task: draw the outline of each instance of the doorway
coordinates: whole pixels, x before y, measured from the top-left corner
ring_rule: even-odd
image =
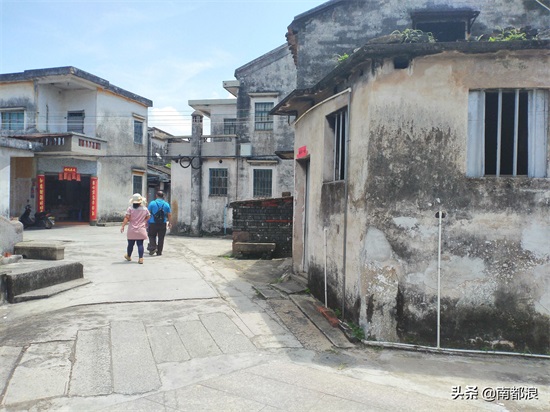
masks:
[[[90,211],[90,176],[81,175],[80,181],[74,180],[59,180],[58,174],[46,174],[45,179],[45,203],[46,209],[54,216],[56,221],[75,222],[88,222]]]

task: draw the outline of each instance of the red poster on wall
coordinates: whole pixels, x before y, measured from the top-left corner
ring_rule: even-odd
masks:
[[[45,211],[45,175],[41,174],[42,175],[37,175],[37,212],[41,212]]]
[[[91,177],[90,180],[90,222],[98,220],[97,219],[97,208],[98,186],[98,178],[96,177]]]

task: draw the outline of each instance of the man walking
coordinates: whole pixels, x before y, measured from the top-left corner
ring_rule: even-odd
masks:
[[[161,190],[156,193],[156,199],[150,202],[148,207],[151,217],[149,220],[148,236],[149,240],[148,249],[150,255],[154,255],[156,251],[157,256],[161,256],[162,254],[167,227],[171,227],[170,218],[171,220],[171,209],[169,203],[164,200],[164,194]]]

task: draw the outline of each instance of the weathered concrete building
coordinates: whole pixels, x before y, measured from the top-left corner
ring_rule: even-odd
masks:
[[[285,44],[235,70],[236,80],[224,82],[224,87],[237,98],[194,100],[188,102],[193,109],[193,136],[170,139],[170,156],[175,159],[172,166],[173,197],[172,202],[176,207],[174,211],[177,218],[177,231],[197,235],[204,233],[225,233],[232,228],[231,202],[248,199],[280,197],[283,193],[293,191],[293,160],[287,156],[293,149],[293,131],[287,118],[273,116],[268,113],[283,97],[295,88],[295,69],[290,52]],[[203,135],[203,116],[210,118],[211,135]]]
[[[511,0],[507,1],[477,0],[331,0],[315,8],[298,15],[288,27],[287,38],[296,65],[297,75],[297,87],[301,89],[313,86],[335,67],[338,56],[349,54],[372,38],[391,34],[394,30],[417,29],[433,33],[439,41],[453,41],[462,38],[478,36],[506,26],[543,28],[547,26],[549,11],[536,0]]]
[[[147,188],[146,197],[151,200],[155,199],[156,193],[159,189],[165,193],[165,200],[170,201],[171,191],[171,162],[168,156],[168,148],[170,139],[173,135],[155,127],[148,127],[147,158]]]
[[[294,271],[307,273],[311,292],[323,300],[325,270],[328,278],[328,306],[343,310],[345,318],[361,324],[369,339],[450,347],[500,349],[546,353],[550,348],[550,147],[549,140],[550,41],[542,40],[479,42],[466,40],[475,30],[469,27],[462,41],[407,44],[381,44],[373,41],[363,46],[321,79],[288,95],[272,112],[286,116],[294,114],[296,166],[293,251]],[[308,64],[300,57],[322,36],[317,30],[331,15],[334,26],[344,27],[368,9],[348,8],[378,4],[384,14],[394,6],[398,17],[404,6],[395,2],[332,2],[300,19],[307,34],[298,30],[290,40],[292,47],[297,38],[306,39],[297,46],[298,77],[303,83]],[[484,28],[527,22],[548,30],[550,17],[520,1],[506,3],[500,15],[495,11],[500,2],[485,2],[469,11]],[[412,26],[414,19],[404,14],[398,27]]]
[[[7,217],[19,215],[28,202],[35,210],[49,210],[60,220],[97,222],[122,219],[129,197],[136,192],[144,193],[146,189],[147,155],[147,109],[153,105],[151,101],[115,86],[103,79],[73,67],[60,67],[0,75],[0,115],[2,119],[0,132],[4,142],[0,147],[0,160],[2,171],[0,198],[9,200],[8,208],[3,205],[1,213]]]

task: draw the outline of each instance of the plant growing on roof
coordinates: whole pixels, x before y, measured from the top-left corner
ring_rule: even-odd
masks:
[[[341,55],[337,55],[337,62],[338,64],[342,64],[345,61],[350,57],[347,53],[345,53]]]
[[[521,29],[516,28],[512,27],[508,27],[503,29],[500,28],[496,31],[489,38],[488,42],[507,41],[519,41],[528,40],[526,32]]]
[[[402,31],[396,30],[390,34],[393,35],[397,35],[401,36],[401,43],[432,43],[436,42],[436,40],[431,32],[424,32],[421,30],[417,30],[408,28]]]

